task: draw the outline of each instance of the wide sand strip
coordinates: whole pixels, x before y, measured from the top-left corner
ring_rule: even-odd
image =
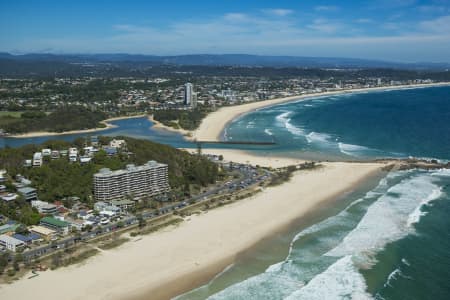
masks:
[[[222,132],[229,122],[246,113],[262,108],[294,101],[306,100],[314,97],[318,97],[352,93],[356,93],[374,91],[378,91],[404,89],[418,88],[422,87],[443,86],[449,85],[450,83],[444,82],[445,83],[422,84],[370,88],[347,90],[342,90],[336,91],[302,95],[255,102],[240,105],[223,107],[214,112],[207,115],[202,121],[198,129],[193,132],[192,139],[203,141],[220,141]]]
[[[140,240],[129,242],[117,249],[108,250],[90,259],[85,264],[44,272],[32,279],[24,279],[0,287],[0,299],[125,299],[131,296],[146,295],[146,299],[165,299],[190,289],[206,281],[233,261],[236,255],[252,246],[264,238],[286,227],[292,222],[326,201],[353,189],[355,185],[369,176],[378,173],[383,164],[365,163],[327,163],[323,168],[297,172],[289,182],[279,186],[268,188],[254,196],[197,216],[188,217],[180,226],[145,236]]]

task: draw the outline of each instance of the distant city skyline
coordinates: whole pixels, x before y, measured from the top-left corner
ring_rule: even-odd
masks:
[[[450,0],[420,0],[340,1],[212,1],[115,1],[52,1],[46,0],[35,2],[18,0],[0,2],[0,51],[15,53],[54,53],[58,54],[81,53],[120,53],[166,55],[195,54],[203,53],[214,54],[244,53],[248,54],[329,57],[345,57],[406,62],[450,62]]]

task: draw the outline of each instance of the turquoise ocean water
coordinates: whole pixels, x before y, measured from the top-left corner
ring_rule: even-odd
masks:
[[[321,217],[293,226],[290,232],[255,250],[251,251],[208,283],[177,298],[182,299],[389,299],[450,299],[450,170],[411,170],[392,172],[361,190],[351,192],[339,202],[345,206],[329,208],[321,213]],[[273,150],[258,150],[290,156],[318,159],[336,159],[361,160],[382,157],[416,157],[437,158],[445,161],[450,159],[450,88],[446,87],[356,94],[319,98],[262,109],[243,116],[231,123],[224,133],[224,138],[231,140],[269,140],[277,143]]]

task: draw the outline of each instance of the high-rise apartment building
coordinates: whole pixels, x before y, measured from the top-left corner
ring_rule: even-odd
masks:
[[[185,87],[184,104],[187,105],[192,105],[193,97],[193,85],[191,83],[187,83],[186,82]]]
[[[154,161],[150,161],[142,166],[136,166],[132,164],[126,166],[126,169],[113,171],[107,168],[103,168],[98,173],[94,174],[94,193],[97,201],[109,201],[122,198],[129,196],[138,199],[147,196],[153,196],[165,193],[170,190],[168,179],[168,167],[166,164],[158,163]]]

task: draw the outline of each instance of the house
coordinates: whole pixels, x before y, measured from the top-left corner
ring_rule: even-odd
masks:
[[[78,150],[75,148],[69,148],[69,161],[72,162],[76,162],[78,157]]]
[[[4,185],[0,185],[0,193],[7,191],[6,190],[6,186]]]
[[[64,157],[68,156],[68,150],[61,150],[59,151],[60,155],[60,156]]]
[[[37,199],[37,194],[36,189],[29,187],[22,187],[24,188],[19,188],[17,191],[23,196],[26,201],[38,200]]]
[[[20,234],[13,234],[12,237],[17,239],[20,240],[26,244],[31,244],[35,241],[41,240],[42,239],[41,236],[35,233],[30,233],[26,235]]]
[[[56,231],[64,235],[68,234],[69,230],[69,223],[57,219],[53,217],[45,217],[40,220],[40,225],[51,229]]]
[[[23,248],[25,245],[26,244],[22,241],[13,237],[3,234],[1,235],[0,236],[0,245],[5,247],[9,250],[15,252],[20,248]]]
[[[80,156],[80,163],[85,164],[85,163],[89,163],[92,159],[92,157],[86,156]]]
[[[91,136],[90,139],[91,145],[95,147],[97,147],[99,144],[98,136]]]
[[[94,204],[94,209],[98,211],[101,215],[105,215],[112,216],[119,214],[123,210],[119,207],[102,201],[99,201]]]
[[[125,140],[118,140],[114,139],[110,141],[109,146],[115,148],[121,149],[125,147],[126,145],[126,144]]]
[[[51,154],[51,149],[42,149],[41,154],[42,152],[42,156],[50,156]]]
[[[50,229],[46,227],[40,226],[34,225],[36,226],[30,226],[29,229],[30,232],[37,234],[45,240],[48,241],[53,240],[57,233],[55,230]]]
[[[43,161],[43,157],[41,152],[36,152],[35,154],[34,152],[33,159],[33,166],[37,166],[38,167],[42,166]]]
[[[30,185],[31,185],[31,181],[23,176],[19,174],[18,173],[15,177],[15,178],[17,182],[17,184],[14,184],[18,187],[24,187]]]
[[[8,193],[1,195],[0,198],[5,201],[8,202],[12,201],[16,199],[17,199],[18,195],[14,193]]]
[[[12,223],[11,224],[7,224],[0,226],[0,234],[3,234],[15,232],[15,231],[19,226],[20,228],[20,224]]]
[[[135,204],[135,202],[127,199],[124,199],[120,200],[112,200],[111,203],[114,206],[118,207],[123,211],[124,211],[129,208],[133,207]]]
[[[60,152],[56,150],[52,150],[54,151],[51,151],[51,159],[59,159],[60,157]]]
[[[117,148],[108,146],[104,146],[103,149],[109,156],[112,156],[117,154]]]
[[[69,223],[70,227],[74,228],[78,230],[82,230],[86,224],[85,225],[85,221],[81,220],[73,219],[66,219],[66,222]]]
[[[7,171],[3,169],[1,170],[0,171],[0,183],[2,183],[6,181],[6,179]]]
[[[34,200],[32,201],[31,202],[31,206],[37,209],[39,213],[44,214],[55,214],[58,212],[57,207],[55,204],[53,204],[43,201],[38,200]]]
[[[94,157],[95,153],[97,153],[99,150],[96,148],[92,146],[90,146],[82,148],[84,149],[85,156]]]
[[[31,167],[32,165],[32,160],[30,159],[26,159],[24,162],[24,167]]]

